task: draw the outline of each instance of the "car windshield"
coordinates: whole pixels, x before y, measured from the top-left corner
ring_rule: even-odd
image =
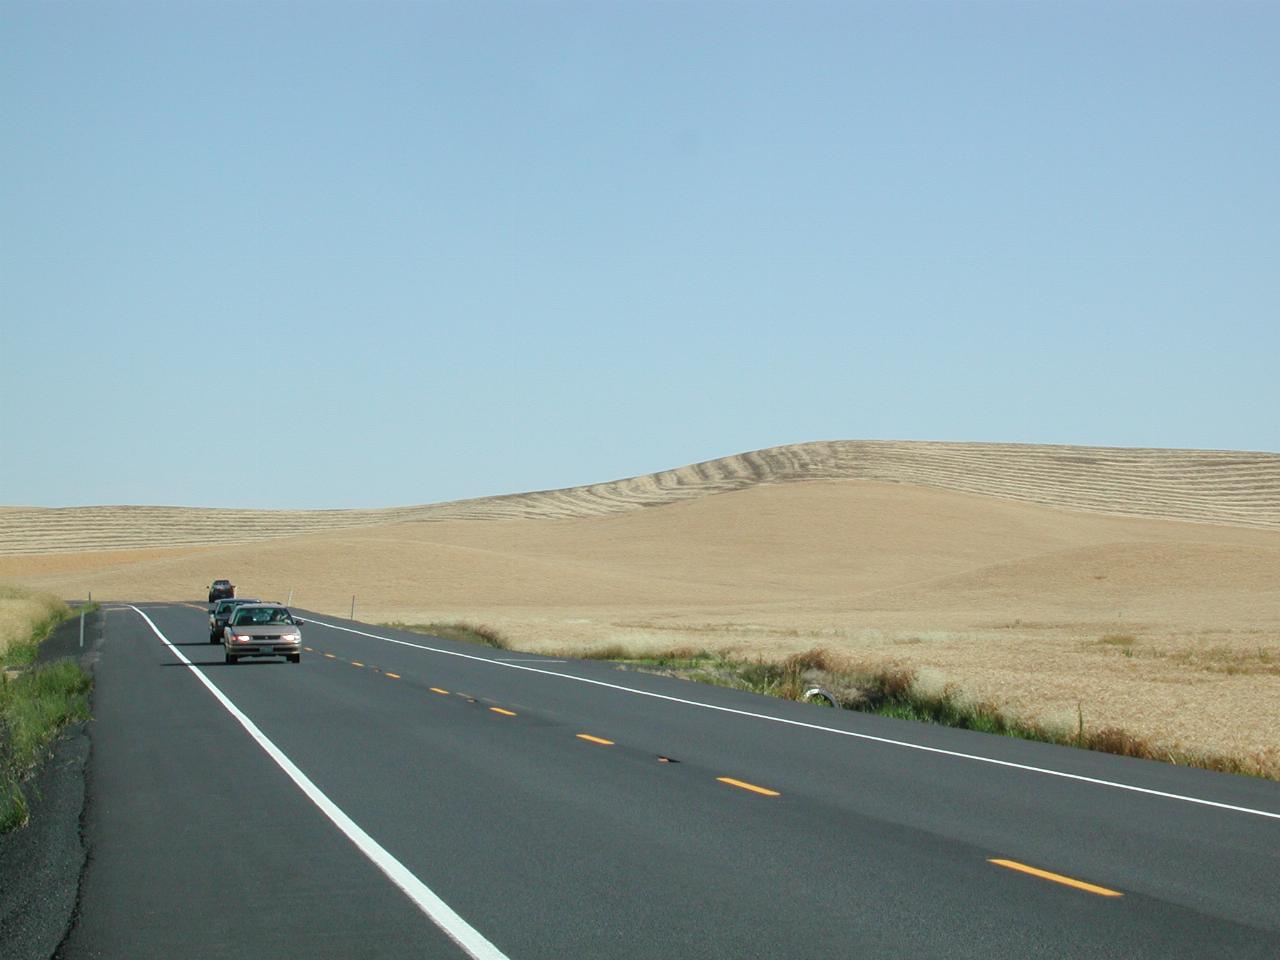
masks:
[[[241,607],[234,612],[232,620],[233,625],[253,624],[257,625],[266,624],[286,624],[292,622],[288,610],[282,607]]]

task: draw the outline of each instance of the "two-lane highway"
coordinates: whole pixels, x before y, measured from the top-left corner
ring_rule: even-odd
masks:
[[[198,607],[146,605],[110,611],[97,669],[86,837],[91,851],[76,922],[61,957],[511,957],[515,960],[576,957],[1275,957],[1280,954],[1280,785],[796,704],[585,663],[552,661],[315,616],[304,628],[304,661],[225,665]]]

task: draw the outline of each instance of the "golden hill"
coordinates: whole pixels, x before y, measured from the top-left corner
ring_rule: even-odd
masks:
[[[688,646],[770,655],[823,646],[874,665],[903,665],[1031,718],[1074,724],[1080,710],[1088,727],[1121,726],[1175,748],[1252,756],[1280,774],[1280,458],[1274,454],[974,444],[830,443],[778,448],[608,484],[389,511],[244,512],[123,508],[0,512],[0,577],[77,598],[199,601],[212,577],[229,576],[245,594],[285,600],[322,613],[346,615],[353,593],[364,621],[472,621],[496,627],[522,648],[567,651],[612,643],[652,649]]]
[[[250,510],[136,506],[0,509],[0,555],[126,549],[247,542],[317,532],[397,523],[467,519],[559,519],[604,516],[740,490],[757,485],[836,480],[858,480],[915,485],[1102,514],[1280,528],[1280,455],[1270,453],[1035,445],[885,441],[833,441],[783,446],[718,459],[639,477],[563,489],[427,505],[373,510]]]

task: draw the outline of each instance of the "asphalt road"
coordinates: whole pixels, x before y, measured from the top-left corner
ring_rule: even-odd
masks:
[[[578,662],[559,662],[321,617],[304,627],[304,661],[225,665],[197,604],[109,609],[100,643],[84,831],[89,853],[75,922],[59,957],[236,957],[739,958],[756,957],[1135,958],[1280,957],[1280,784],[825,709]]]

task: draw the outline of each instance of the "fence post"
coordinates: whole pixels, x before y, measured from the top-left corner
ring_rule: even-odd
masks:
[[[351,604],[351,610],[349,619],[354,620],[355,601],[356,599],[353,594]]]

